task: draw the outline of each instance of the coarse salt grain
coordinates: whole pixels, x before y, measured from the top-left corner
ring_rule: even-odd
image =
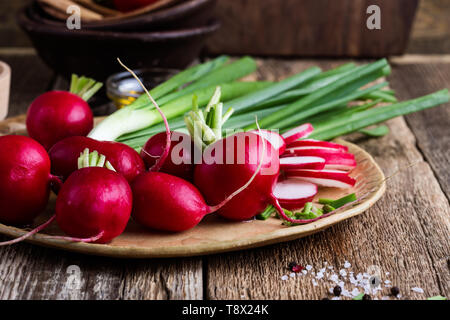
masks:
[[[382,299],[383,300],[389,300],[391,299],[387,296],[383,296]]]
[[[287,275],[283,275],[281,278],[281,280],[286,281],[284,280],[288,280],[288,276]]]
[[[347,269],[351,267],[351,264],[347,261],[345,261],[344,266],[344,268],[348,268]]]
[[[385,284],[389,284],[392,282],[389,280],[385,280],[384,282]]]
[[[307,272],[306,270],[302,270],[302,274],[305,274],[306,276]]]
[[[296,274],[294,273],[290,273],[289,277],[290,276],[292,278],[296,276]]]
[[[318,286],[318,284],[316,280],[314,279],[312,279],[312,282],[314,286]]]
[[[341,300],[341,298],[339,297],[333,297],[332,300]]]
[[[424,293],[424,290],[422,288],[418,287],[413,287],[411,290],[418,293]]]
[[[339,273],[341,273],[339,274],[344,277],[348,274],[347,273],[345,269],[341,269]]]
[[[351,291],[351,295],[354,297],[360,294],[360,291],[356,288],[355,288]]]
[[[307,265],[306,268],[306,270],[310,271],[312,268],[312,266],[311,265]]]

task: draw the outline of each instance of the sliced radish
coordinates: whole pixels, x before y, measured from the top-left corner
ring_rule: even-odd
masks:
[[[333,149],[309,148],[300,147],[302,148],[288,148],[282,156],[283,157],[291,157],[294,155],[298,156],[302,156],[319,157],[325,159],[325,169],[332,169],[351,170],[356,167],[356,162],[353,154],[340,151],[341,150]]]
[[[273,146],[275,150],[278,150],[279,154],[279,155],[283,154],[286,148],[286,144],[284,138],[279,134],[273,131],[261,129],[261,136],[270,142],[272,146]],[[256,130],[254,130],[250,132],[252,132],[258,134],[260,133]]]
[[[329,149],[335,149],[340,150],[346,152],[348,151],[348,147],[343,145],[326,141],[323,141],[311,139],[305,139],[303,140],[298,140],[291,143],[286,147],[289,148],[310,147],[319,147]]]
[[[356,182],[356,180],[350,177],[347,172],[338,170],[311,170],[302,169],[298,170],[289,170],[284,173],[289,178],[295,178],[304,181],[310,182],[316,184],[320,186],[328,187],[345,188],[350,188],[354,186]]]
[[[293,210],[301,208],[308,202],[312,201],[317,192],[318,187],[314,184],[296,179],[284,179],[276,184],[273,191],[274,196],[279,200],[281,206],[289,210]]]
[[[325,163],[325,159],[318,157],[311,157],[307,156],[303,157],[302,156],[298,157],[288,157],[280,158],[280,168],[283,169],[314,169],[319,170],[324,169]]]
[[[313,127],[309,122],[298,127],[292,129],[282,134],[282,136],[287,144],[289,144],[299,139],[307,137],[307,136],[313,132]]]

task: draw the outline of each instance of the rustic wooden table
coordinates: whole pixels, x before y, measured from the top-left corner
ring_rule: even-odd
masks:
[[[399,287],[403,298],[422,299],[436,295],[450,296],[450,210],[449,206],[450,188],[450,109],[447,105],[389,121],[390,134],[380,139],[369,139],[356,135],[348,137],[372,154],[388,177],[413,162],[417,165],[397,173],[389,180],[386,194],[376,205],[362,215],[339,224],[313,236],[298,240],[257,249],[195,258],[140,260],[125,260],[88,256],[39,247],[25,243],[0,248],[0,299],[322,299],[334,284],[329,278],[333,271],[329,268],[323,279],[316,279],[312,272],[329,265],[337,273],[342,269],[357,274],[371,273],[372,265],[378,266],[383,289],[375,296],[381,299],[388,295],[389,289],[386,280]],[[445,87],[450,88],[450,60],[448,56],[428,57],[405,57],[392,60],[393,72],[389,79],[400,99],[413,98]],[[13,71],[10,116],[24,113],[33,98],[44,91],[61,85],[49,69],[44,66],[30,49],[11,50],[3,49],[0,53],[0,59],[10,64]],[[329,68],[345,61],[311,60],[261,60],[257,77],[261,79],[279,79],[314,64]],[[282,275],[290,275],[287,266],[292,261],[314,267],[305,275],[281,280]],[[80,286],[73,286],[73,270],[79,270]],[[353,289],[347,276],[345,282],[345,289]],[[412,291],[414,287],[423,288],[423,293]],[[343,267],[346,260],[352,267]]]

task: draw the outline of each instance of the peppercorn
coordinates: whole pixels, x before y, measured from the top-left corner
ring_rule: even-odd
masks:
[[[288,264],[288,269],[292,271],[292,270],[297,264],[297,263],[293,261]]]
[[[363,298],[362,296],[362,300],[372,300],[371,296],[367,294],[364,294]]]
[[[391,292],[392,296],[397,296],[400,292],[399,288],[395,286],[391,288]]]
[[[334,295],[336,296],[340,296],[342,291],[341,287],[339,286],[335,286],[333,290]]]

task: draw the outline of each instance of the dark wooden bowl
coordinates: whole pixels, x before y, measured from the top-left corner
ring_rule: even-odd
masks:
[[[83,22],[82,29],[113,31],[142,31],[171,30],[197,26],[205,24],[213,18],[216,0],[186,0],[172,6],[152,12],[134,17],[117,20],[110,20],[90,22]],[[33,20],[41,22],[45,24],[56,26],[64,26],[65,22],[52,17],[45,12],[35,0],[30,6],[29,15]]]
[[[200,27],[160,32],[111,32],[95,30],[69,30],[65,27],[50,26],[34,21],[29,16],[26,7],[17,16],[18,23],[28,35],[39,55],[47,65],[58,73],[66,77],[73,73],[92,77],[100,81],[105,80],[109,75],[123,70],[115,58],[120,57],[125,64],[134,69],[153,67],[174,68],[182,69],[191,63],[199,54],[207,37],[217,30],[221,24],[214,20]]]

